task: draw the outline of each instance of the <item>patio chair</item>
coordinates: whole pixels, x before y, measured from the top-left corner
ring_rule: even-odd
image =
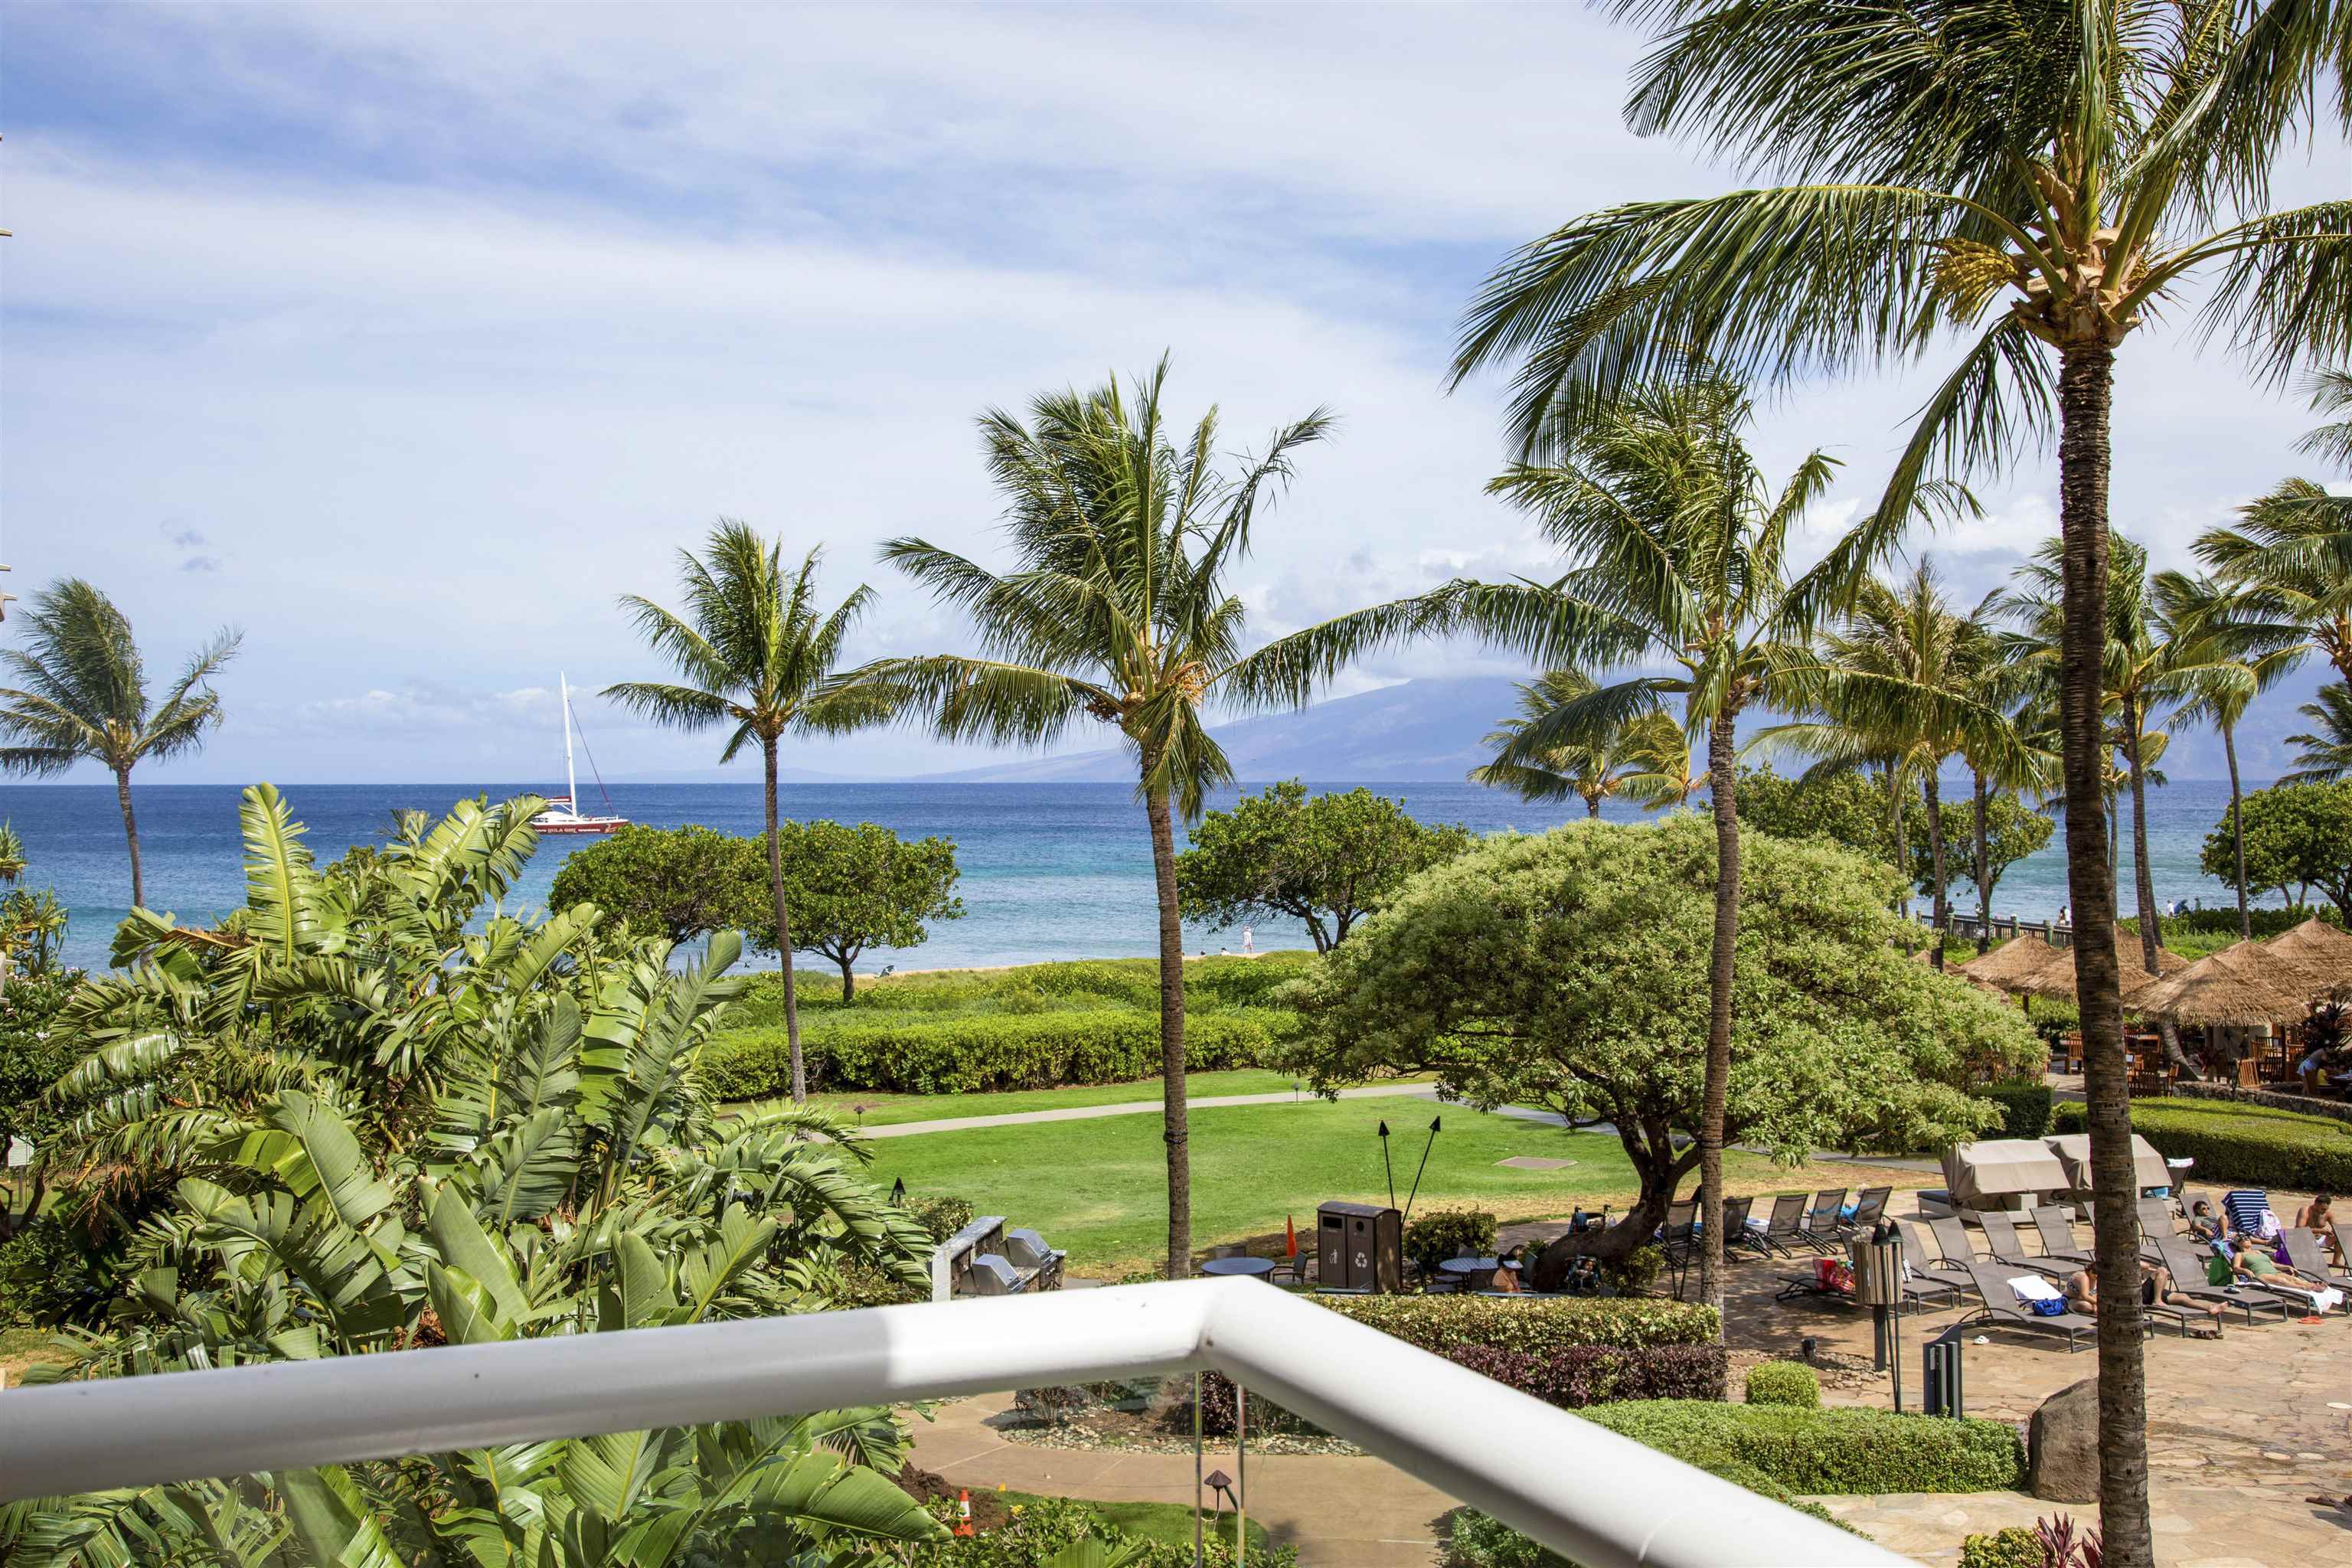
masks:
[[[1751,1228],[1748,1234],[1751,1240],[1767,1255],[1786,1258],[1796,1257],[1800,1249],[1817,1253],[1822,1250],[1819,1240],[1803,1225],[1809,1200],[1802,1193],[1777,1196],[1766,1223],[1760,1229]]]
[[[1956,1215],[1932,1218],[1928,1223],[1928,1228],[1940,1254],[1940,1262],[1944,1267],[1966,1271],[1979,1257],[1969,1235],[1964,1222]]]
[[[2078,1342],[2086,1332],[2095,1339],[2096,1319],[2069,1310],[2056,1315],[2044,1315],[2024,1307],[2009,1281],[2012,1271],[2003,1263],[1979,1259],[1969,1266],[1972,1280],[1983,1305],[1963,1322],[2024,1328],[2037,1332],[2063,1334],[2070,1354],[2079,1348]]]
[[[1006,1257],[995,1254],[984,1254],[974,1257],[971,1261],[969,1276],[973,1295],[988,1297],[1007,1296],[1024,1292],[1025,1283]]]
[[[2043,1256],[2066,1260],[2087,1268],[2094,1260],[2095,1253],[2082,1246],[2072,1217],[2063,1205],[2039,1205],[2032,1210],[2031,1217],[2041,1241]]]
[[[2216,1287],[2208,1283],[2204,1258],[2210,1255],[2188,1245],[2181,1237],[2168,1237],[2158,1241],[2160,1260],[2172,1276],[2175,1288],[2197,1300],[2236,1306],[2245,1313],[2247,1323],[2252,1324],[2257,1309],[2274,1313],[2283,1323],[2288,1317],[2288,1302],[2274,1294],[2243,1286]]]
[[[2288,1227],[2282,1230],[2282,1237],[2291,1264],[2301,1272],[2323,1279],[2330,1285],[2352,1294],[2352,1274],[2334,1269],[2329,1264],[2316,1233],[2307,1228]]]
[[[1817,1194],[1805,1216],[1805,1226],[1817,1250],[1828,1251],[1841,1237],[1841,1217],[1846,1189],[1843,1187],[1836,1189],[1826,1189]]]
[[[1975,1283],[1963,1266],[1941,1264],[1935,1260],[1928,1245],[1922,1240],[1916,1223],[1897,1220],[1896,1228],[1906,1262],[1914,1279],[1948,1285],[1957,1291],[1973,1290]]]
[[[1684,1279],[1690,1264],[1696,1256],[1696,1220],[1698,1199],[1694,1197],[1671,1203],[1665,1221],[1658,1232],[1658,1242],[1666,1266],[1673,1277],[1675,1296],[1681,1300]]]
[[[1996,1262],[2010,1267],[2025,1268],[2055,1279],[2063,1279],[2080,1270],[2081,1265],[2073,1261],[2026,1253],[2010,1215],[1998,1210],[1985,1210],[1978,1213],[1979,1223],[1987,1239],[1989,1252]]]
[[[1754,1231],[1748,1224],[1754,1201],[1753,1194],[1726,1199],[1721,1206],[1725,1252],[1727,1259],[1748,1255],[1762,1255],[1761,1249],[1753,1242]]]
[[[1864,1189],[1860,1194],[1851,1218],[1843,1222],[1840,1227],[1841,1237],[1870,1232],[1876,1226],[1884,1214],[1885,1208],[1893,1190],[1891,1186]]]
[[[1062,1284],[1066,1251],[1051,1247],[1034,1228],[1016,1228],[1006,1233],[1007,1256],[1017,1269],[1031,1271],[1035,1286],[1042,1289],[1059,1289]]]

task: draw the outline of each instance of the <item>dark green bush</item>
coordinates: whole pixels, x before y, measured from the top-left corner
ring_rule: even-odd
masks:
[[[1465,1346],[1482,1345],[1538,1356],[1577,1345],[1612,1345],[1628,1349],[1656,1345],[1704,1345],[1716,1342],[1719,1322],[1714,1308],[1654,1298],[1528,1300],[1448,1294],[1419,1295],[1318,1296],[1307,1299],[1342,1315],[1443,1356]]]
[[[1747,1404],[1816,1409],[1821,1405],[1820,1382],[1812,1368],[1796,1363],[1769,1362],[1750,1369],[1744,1384]]]
[[[846,1009],[803,1031],[803,1051],[810,1086],[831,1090],[867,1089],[921,1094],[991,1091],[1130,1081],[1159,1075],[1160,1046],[1157,1016],[1129,1011],[956,1016],[935,1018],[891,1018]],[[781,1092],[790,1081],[787,1038],[781,1028],[729,1032],[705,1049],[699,1068],[709,1090],[724,1100],[751,1099]],[[1255,1065],[1270,1044],[1265,1031],[1251,1021],[1207,1016],[1186,1020],[1188,1069],[1210,1070]]]
[[[2245,1103],[2178,1099],[2165,1100],[2136,1100],[2132,1107],[2133,1128],[2166,1158],[2193,1158],[2192,1177],[2199,1182],[2338,1193],[2352,1190],[2352,1124]],[[2053,1131],[2079,1132],[2085,1128],[2084,1107],[2067,1101],[2055,1107]]]
[[[2013,1427],[1999,1421],[1906,1415],[1863,1408],[1800,1408],[1684,1400],[1627,1403],[1593,1407],[1583,1415],[1638,1442],[1722,1474],[1717,1460],[1752,1468],[1790,1492],[1805,1495],[1874,1495],[1906,1492],[1964,1492],[2018,1489],[2022,1483],[2025,1453]]]
[[[1983,1085],[1972,1091],[1979,1098],[1991,1100],[2000,1108],[2004,1121],[1997,1135],[2008,1139],[2040,1139],[2049,1131],[2053,1097],[2049,1085],[2037,1080],[2017,1080]]]
[[[1599,1266],[1599,1274],[1603,1283],[1622,1296],[1639,1296],[1646,1294],[1654,1287],[1665,1266],[1664,1252],[1657,1246],[1643,1246],[1622,1258],[1604,1260]]]
[[[2158,921],[2168,941],[2177,932],[2225,936],[2234,941],[2240,936],[2239,916],[2233,903],[2228,906],[2189,910],[2179,915],[2166,915]],[[2261,941],[2293,928],[2315,916],[2338,925],[2343,922],[2333,909],[2323,905],[2293,910],[2282,908],[2256,908],[2247,911],[2253,940]],[[2118,921],[2118,929],[2137,936],[2139,927],[2136,917]]]
[[[1433,1273],[1441,1261],[1462,1255],[1464,1248],[1475,1256],[1491,1256],[1496,1241],[1497,1217],[1490,1212],[1464,1209],[1435,1210],[1412,1221],[1405,1229],[1402,1240],[1403,1254],[1425,1273]]]
[[[1722,1400],[1726,1394],[1727,1353],[1721,1345],[1655,1345],[1635,1348],[1603,1345],[1570,1345],[1540,1356],[1481,1345],[1457,1347],[1448,1356],[1457,1364],[1561,1408],[1580,1409],[1614,1401],[1672,1399]]]
[[[51,1215],[42,1215],[0,1244],[0,1328],[26,1325],[47,1328],[70,1323],[95,1323],[114,1293],[121,1263],[116,1245],[94,1242],[84,1228]]]
[[[909,1198],[906,1205],[908,1214],[924,1226],[935,1245],[944,1242],[971,1222],[977,1212],[971,1200],[951,1195]]]

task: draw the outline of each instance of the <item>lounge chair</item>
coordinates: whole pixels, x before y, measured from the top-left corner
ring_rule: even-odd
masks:
[[[1847,1237],[1873,1230],[1879,1222],[1893,1190],[1890,1185],[1864,1190],[1859,1194],[1852,1217],[1841,1224],[1840,1234]]]
[[[1842,1238],[1842,1213],[1846,1188],[1822,1190],[1816,1195],[1805,1216],[1805,1227],[1816,1250],[1830,1251]]]
[[[2160,1260],[2172,1276],[2175,1288],[2197,1300],[2236,1306],[2243,1311],[2250,1325],[2257,1309],[2275,1313],[2282,1322],[2288,1317],[2288,1303],[2275,1294],[2242,1286],[2215,1287],[2208,1283],[2204,1259],[2211,1254],[2189,1246],[2182,1237],[2159,1238],[2158,1248]]]
[[[1722,1205],[1724,1245],[1727,1258],[1734,1258],[1750,1253],[1761,1255],[1761,1250],[1753,1240],[1755,1233],[1748,1224],[1754,1201],[1751,1195],[1726,1199]]]
[[[1061,1287],[1066,1251],[1048,1247],[1039,1232],[1032,1228],[1016,1228],[1006,1233],[1007,1256],[1017,1269],[1030,1271],[1036,1289],[1055,1290]]]
[[[1984,1210],[1978,1213],[1979,1223],[1987,1238],[1988,1249],[1994,1260],[2005,1266],[2025,1268],[2054,1279],[2063,1279],[2079,1271],[2082,1265],[2069,1260],[2027,1254],[2008,1214],[1996,1210]]]
[[[1750,1228],[1749,1237],[1768,1255],[1790,1258],[1796,1257],[1800,1249],[1818,1253],[1822,1249],[1820,1241],[1803,1226],[1809,1200],[1804,1193],[1777,1196],[1766,1224],[1761,1229]]]
[[[2094,1260],[2094,1252],[2082,1245],[2074,1226],[2073,1217],[2063,1205],[2045,1205],[2032,1209],[2032,1219],[2041,1241],[2043,1256],[2066,1260],[2086,1267]]]
[[[2222,1200],[2221,1209],[2231,1231],[2242,1235],[2263,1237],[2278,1224],[2266,1190],[2243,1189],[2229,1192]]]
[[[1963,1266],[1943,1265],[1936,1261],[1930,1248],[1921,1238],[1916,1223],[1897,1220],[1896,1228],[1905,1258],[1913,1279],[1948,1286],[1957,1291],[1973,1290],[1975,1283]]]
[[[2070,1310],[2054,1315],[2044,1315],[2024,1307],[2009,1281],[2015,1271],[2001,1262],[1979,1259],[1969,1264],[1969,1272],[1982,1304],[1974,1315],[1960,1321],[2028,1329],[2038,1332],[2063,1334],[2070,1354],[2078,1348],[2078,1340],[2087,1332],[2095,1338],[2096,1319]]]
[[[1680,1300],[1686,1270],[1696,1256],[1696,1229],[1697,1198],[1694,1197],[1671,1203],[1666,1218],[1656,1235],[1666,1267],[1672,1272],[1675,1297]]]
[[[2291,1263],[2300,1272],[2323,1279],[2328,1284],[2352,1294],[2352,1275],[2330,1268],[2316,1232],[2302,1227],[2285,1227],[2281,1234]]]
[[[2177,1218],[2168,1199],[2141,1198],[2137,1204],[2137,1215],[2141,1237],[2141,1257],[2151,1263],[2162,1261],[2157,1246],[2161,1239],[2180,1237]]]
[[[1948,1268],[1967,1270],[1979,1257],[1969,1237],[1965,1224],[1956,1215],[1931,1218],[1928,1227],[1940,1256],[1940,1262]]]

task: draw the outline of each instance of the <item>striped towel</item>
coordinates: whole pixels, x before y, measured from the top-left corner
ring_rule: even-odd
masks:
[[[2263,1239],[2273,1239],[2278,1235],[2279,1223],[2270,1205],[2266,1191],[2242,1189],[2230,1192],[2224,1198],[2222,1205],[2231,1231]]]

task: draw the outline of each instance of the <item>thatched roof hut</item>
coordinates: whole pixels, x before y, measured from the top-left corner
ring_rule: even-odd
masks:
[[[1956,967],[1970,979],[2007,991],[2017,990],[2016,983],[2055,962],[2072,963],[2065,954],[2038,935],[2020,936],[1990,952]]]
[[[2352,934],[2315,917],[2259,944],[2266,951],[2293,960],[2316,971],[2331,989],[2352,984]]]
[[[2145,967],[2144,952],[2137,935],[2118,930],[2116,934],[2119,993],[2126,1005],[2136,1005],[2136,997],[2165,978],[2183,972],[2190,966],[2189,960],[2167,949],[2158,949],[2158,968],[2153,973]],[[2076,977],[2071,953],[2061,953],[2062,963],[2042,966],[2026,976],[2014,987],[2030,995],[2072,1001],[2077,996]]]
[[[2201,960],[2125,999],[2131,1010],[2191,1026],[2252,1026],[2300,1021],[2314,993],[2309,970],[2252,942],[2242,942]]]

